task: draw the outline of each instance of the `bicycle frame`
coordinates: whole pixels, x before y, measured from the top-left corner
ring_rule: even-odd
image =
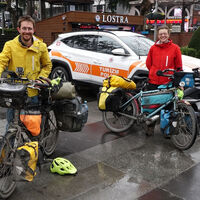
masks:
[[[178,99],[177,92],[177,88],[173,87],[174,88],[166,89],[157,90],[145,91],[141,91],[137,94],[132,97],[121,106],[120,105],[120,109],[126,109],[129,104],[135,99],[138,100],[139,98],[143,98],[144,93],[145,94],[149,94],[158,92],[163,91],[170,91],[170,89],[173,93],[174,94],[172,99],[171,99],[156,109],[152,112],[146,115],[145,116],[146,119],[149,119],[154,116],[164,108],[169,105],[169,104],[173,102],[173,107],[175,111],[176,109],[176,103]],[[127,117],[128,117],[132,118],[136,120],[139,118],[136,116],[130,116],[126,114],[119,112],[118,113]],[[144,115],[143,108],[141,104],[139,105],[140,109],[140,114]]]

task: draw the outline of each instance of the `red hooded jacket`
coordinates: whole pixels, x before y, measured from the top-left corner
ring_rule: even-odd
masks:
[[[175,69],[178,71],[182,70],[182,61],[180,48],[176,44],[172,43],[172,39],[171,41],[170,38],[168,43],[159,44],[158,40],[150,49],[146,60],[146,65],[149,70],[149,83],[158,85],[165,84],[166,84],[171,81],[170,80],[168,77],[158,76],[157,77],[156,73],[158,70],[171,69]]]

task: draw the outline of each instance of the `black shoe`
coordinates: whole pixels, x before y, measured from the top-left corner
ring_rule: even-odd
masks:
[[[165,140],[166,139],[170,139],[171,137],[171,135],[165,134],[164,135]]]
[[[146,131],[146,135],[149,136],[150,136],[154,135],[154,131],[155,125],[154,124],[152,125],[147,125],[147,127],[145,131]]]

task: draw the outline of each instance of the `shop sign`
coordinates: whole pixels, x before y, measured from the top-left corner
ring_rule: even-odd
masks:
[[[172,32],[181,32],[181,26],[179,25],[172,25]]]
[[[95,18],[96,21],[98,22],[102,21],[104,23],[124,23],[124,24],[128,23],[128,17],[121,16],[115,15],[105,15],[99,16],[101,15],[96,15]]]

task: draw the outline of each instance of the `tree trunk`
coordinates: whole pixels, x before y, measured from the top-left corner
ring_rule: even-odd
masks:
[[[46,14],[45,1],[43,0],[41,0],[41,20],[46,19]]]
[[[186,6],[184,0],[183,0],[182,7],[182,19],[181,28],[181,32],[184,32],[185,20],[186,13],[185,12]]]
[[[151,6],[151,2],[148,0],[143,0],[140,6],[140,15],[143,16],[144,16],[150,11]],[[145,30],[146,21],[144,21],[144,25],[143,26],[139,26],[136,30],[137,31],[141,30]],[[144,18],[144,20],[146,20],[145,16]]]
[[[33,7],[33,1],[32,0],[28,0],[27,3],[27,14],[31,16],[32,16],[33,12],[34,14]]]

